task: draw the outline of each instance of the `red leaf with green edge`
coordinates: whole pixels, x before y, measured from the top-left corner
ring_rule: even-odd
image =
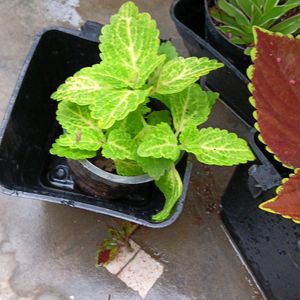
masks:
[[[252,91],[255,105],[257,110],[257,116],[258,125],[263,141],[281,162],[288,166],[296,167],[300,167],[300,39],[275,34],[259,28],[254,28],[255,42],[254,68],[250,68],[248,73],[253,85]]]
[[[288,179],[283,180],[284,184],[278,188],[278,196],[270,200],[263,203],[259,206],[261,209],[271,213],[280,214],[286,218],[291,218],[295,223],[300,223],[300,169],[297,169],[295,174],[294,174]]]

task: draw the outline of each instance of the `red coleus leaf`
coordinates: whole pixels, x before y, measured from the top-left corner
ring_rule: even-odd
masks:
[[[295,174],[292,175],[289,179],[285,179],[283,186],[279,187],[278,192],[278,196],[275,198],[265,202],[260,205],[260,208],[266,211],[278,214],[280,214],[284,217],[294,219],[292,220],[300,224],[300,169],[298,169]]]
[[[98,252],[97,259],[97,265],[103,265],[107,264],[110,260],[110,254],[111,250],[107,249],[102,249]]]
[[[138,229],[139,225],[128,221],[122,223],[122,228],[118,229],[114,228],[108,228],[108,237],[104,239],[102,243],[97,247],[96,266],[105,266],[111,262],[117,256],[119,252],[122,247],[126,247],[130,248],[129,239],[132,234]]]
[[[300,166],[300,39],[284,36],[255,28],[256,43],[255,48],[254,68],[249,68],[249,75],[253,85],[252,91],[257,113],[258,126],[264,142],[280,161],[287,165],[295,168]]]

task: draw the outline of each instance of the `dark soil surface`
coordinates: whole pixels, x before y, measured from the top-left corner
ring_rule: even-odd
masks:
[[[115,165],[114,164],[113,160],[105,158],[102,156],[100,155],[95,158],[91,159],[91,161],[94,165],[103,170],[114,174],[117,174]]]

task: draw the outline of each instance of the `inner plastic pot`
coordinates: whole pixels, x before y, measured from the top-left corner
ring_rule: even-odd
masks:
[[[111,200],[123,197],[125,194],[127,198],[144,201],[151,191],[153,180],[150,176],[146,175],[136,176],[121,176],[102,170],[86,159],[82,160],[68,160],[68,164],[72,170],[75,183],[80,187],[80,189],[93,196]]]
[[[230,41],[217,27],[210,14],[209,9],[215,5],[215,0],[204,0],[205,14],[205,37],[206,41],[225,57],[238,69],[246,75],[246,70],[252,62],[251,61],[250,56],[245,55],[244,52],[245,48],[235,44]]]

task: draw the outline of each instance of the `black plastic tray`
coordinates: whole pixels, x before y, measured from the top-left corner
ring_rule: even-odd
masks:
[[[253,127],[255,121],[252,114],[253,112],[253,108],[249,102],[250,93],[248,89],[248,84],[249,82],[245,75],[241,72],[227,59],[205,41],[205,16],[204,1],[194,0],[175,0],[172,4],[170,12],[172,18],[175,23],[178,32],[183,39],[185,45],[192,56],[202,57],[203,56],[219,60],[224,63],[225,66],[216,72],[212,72],[207,76],[206,83],[209,88],[220,93],[224,102],[246,122]]]
[[[53,141],[60,134],[60,129],[55,119],[56,102],[50,99],[50,95],[67,77],[72,75],[81,68],[99,62],[98,36],[102,25],[88,21],[83,27],[82,31],[69,30],[60,28],[47,29],[37,36],[23,67],[3,121],[0,136],[0,189],[3,193],[63,204],[117,217],[147,226],[160,228],[169,225],[175,221],[181,212],[186,195],[191,169],[189,158],[185,155],[178,165],[177,168],[183,180],[184,187],[183,193],[170,218],[160,223],[151,222],[151,216],[162,209],[164,202],[164,195],[153,185],[148,198],[136,200],[124,198],[112,201],[96,198],[85,194],[75,186],[65,159],[61,159],[49,154],[49,150]]]

